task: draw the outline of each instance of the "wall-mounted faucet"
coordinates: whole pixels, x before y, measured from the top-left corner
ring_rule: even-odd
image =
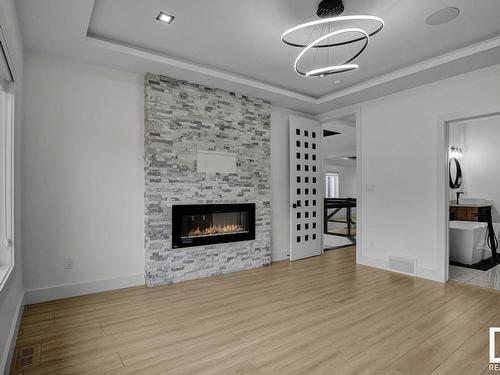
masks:
[[[458,206],[459,202],[460,195],[464,194],[464,191],[457,191],[456,194],[456,203]]]

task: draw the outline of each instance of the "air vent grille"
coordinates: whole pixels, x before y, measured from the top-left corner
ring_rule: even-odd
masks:
[[[18,348],[16,352],[15,359],[14,373],[21,372],[22,370],[35,368],[40,361],[40,344],[34,344],[34,345]]]
[[[388,269],[391,271],[405,274],[415,276],[416,274],[416,258],[412,257],[397,255],[389,255],[388,264]]]

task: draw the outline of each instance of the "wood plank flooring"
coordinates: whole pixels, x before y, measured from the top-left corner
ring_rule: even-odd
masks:
[[[295,374],[319,375],[326,374],[430,374],[434,375],[455,374],[471,375],[488,373],[488,326],[500,326],[500,293],[453,283],[441,284],[391,273],[355,264],[354,247],[326,253],[322,256],[292,263],[278,262],[269,267],[151,289],[139,287],[26,306],[17,343],[18,348],[36,344],[40,349],[39,364],[31,369],[12,373],[30,375],[52,374],[133,375],[236,374],[244,375]]]

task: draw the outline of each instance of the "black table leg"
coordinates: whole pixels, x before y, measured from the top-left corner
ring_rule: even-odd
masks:
[[[494,229],[492,224],[492,220],[491,211],[490,211],[487,219],[488,231],[489,241],[491,246],[492,256],[493,261],[497,262],[497,255],[496,251],[498,246],[495,236]]]
[[[347,207],[347,221],[348,233],[348,237],[351,238],[351,207]]]

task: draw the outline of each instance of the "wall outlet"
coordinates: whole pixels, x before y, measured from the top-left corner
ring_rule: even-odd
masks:
[[[71,258],[64,258],[64,269],[72,269],[73,267],[73,259]]]

